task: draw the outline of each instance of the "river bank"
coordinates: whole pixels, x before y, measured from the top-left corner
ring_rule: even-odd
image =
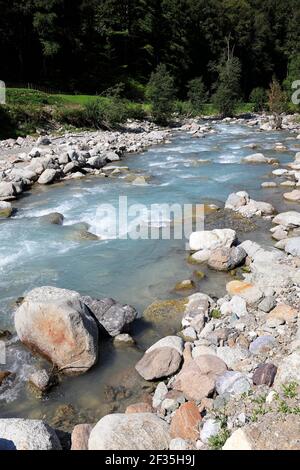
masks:
[[[272,208],[258,202],[267,200],[278,211],[285,211],[287,203],[289,209],[297,209],[297,202],[286,202],[282,199],[283,183],[297,184],[297,169],[280,172],[275,170],[285,170],[287,165],[297,165],[297,160],[293,163],[297,147],[298,126],[287,119],[285,132],[259,131],[262,124],[255,118],[247,122],[236,120],[219,123],[210,122],[205,126],[204,139],[195,139],[186,131],[193,132],[191,125],[181,129],[182,136],[176,145],[178,150],[174,150],[174,140],[160,149],[152,148],[148,153],[147,164],[154,174],[148,184],[134,186],[127,182],[126,191],[134,190],[133,197],[139,199],[154,190],[159,201],[168,187],[168,196],[183,201],[187,195],[188,201],[209,199],[211,203],[214,195],[222,208],[230,192],[235,194],[227,202],[226,215],[219,211],[213,217],[210,228],[235,229],[239,239],[252,238],[262,240],[262,248],[248,242],[238,245],[235,234],[230,232],[230,236],[220,237],[220,243],[212,245],[212,251],[221,248],[225,250],[220,253],[209,253],[208,268],[206,261],[199,266],[185,264],[184,260],[187,256],[181,248],[177,257],[176,252],[181,245],[174,245],[172,250],[157,253],[157,270],[153,275],[162,280],[174,271],[168,281],[168,285],[189,277],[195,271],[204,271],[210,282],[198,281],[194,286],[195,296],[191,298],[188,291],[163,304],[156,304],[145,311],[144,318],[148,317],[152,328],[173,336],[149,351],[148,347],[157,341],[150,336],[144,342],[140,334],[135,335],[134,324],[131,333],[135,338],[140,348],[148,351],[141,359],[142,351],[136,353],[134,348],[126,346],[126,355],[132,355],[133,365],[137,364],[138,375],[133,375],[133,367],[127,372],[127,381],[141,380],[141,388],[145,394],[139,393],[137,405],[128,393],[131,387],[121,386],[120,371],[117,375],[111,403],[123,403],[122,410],[131,405],[127,412],[138,411],[155,411],[151,416],[142,414],[132,417],[128,414],[104,418],[95,429],[90,439],[90,448],[114,448],[115,444],[110,436],[118,429],[123,448],[195,448],[204,449],[224,445],[230,434],[236,436],[235,431],[242,440],[234,446],[262,447],[267,445],[298,446],[297,441],[291,434],[283,436],[279,444],[273,442],[270,435],[279,427],[291,433],[290,420],[297,420],[298,399],[291,384],[298,380],[296,363],[298,359],[296,312],[299,307],[297,299],[297,256],[292,254],[266,250],[266,245],[272,246],[270,227],[274,216]],[[137,273],[141,278],[139,284],[130,277],[124,288],[124,292],[119,288],[126,277],[118,278],[116,274],[125,260],[119,257],[117,265],[111,263],[104,268],[104,277],[109,268],[114,274],[114,278],[109,277],[108,283],[101,286],[101,294],[110,295],[117,288],[112,286],[106,288],[111,281],[118,288],[118,300],[135,304],[133,300],[141,296],[141,285],[150,282],[143,262]],[[62,193],[69,190],[54,186],[53,191],[48,190],[17,202],[19,211],[18,218],[5,221],[5,228],[12,221],[16,238],[25,224],[30,227],[30,218],[40,214],[44,209],[46,200],[54,196],[53,192],[58,191]],[[72,430],[72,422],[90,423],[84,427],[77,428],[73,435],[73,443],[78,439],[76,446],[84,449],[97,413],[92,409],[89,417],[92,421],[85,421],[89,416],[75,417],[71,406],[60,410],[54,420],[52,411],[51,425],[55,428],[60,428],[68,413],[71,415],[69,429]],[[101,245],[82,248],[85,258],[80,258],[85,279],[66,286],[93,297],[99,288],[99,283],[85,287],[92,280],[84,266],[92,270],[93,260]],[[93,399],[96,407],[99,396],[92,397],[86,392],[94,376],[103,373],[99,368],[81,376],[62,380],[70,384],[70,389],[81,383],[81,407],[84,401],[92,408]],[[39,277],[32,278],[25,288],[22,283],[18,287],[21,296],[37,285],[45,285],[53,279],[59,288],[67,284],[60,276],[44,273],[47,263],[45,259],[40,265],[41,273]],[[285,217],[279,219],[280,236],[285,241],[285,234],[290,238],[296,236],[289,229],[297,223],[294,214],[292,222]],[[137,246],[131,248],[127,243],[126,251],[130,250],[131,262],[134,255],[145,262],[145,256],[149,263],[155,262],[145,252],[145,245],[137,252]],[[197,235],[191,246],[193,257],[196,249],[198,262],[201,251],[208,250],[206,233],[206,244],[203,248],[201,236]],[[50,393],[51,400],[59,402],[61,393],[65,394],[64,403],[68,397],[64,383]],[[141,164],[130,157],[126,161],[133,169],[135,174],[149,174]],[[138,437],[141,427],[154,430],[159,439],[155,440],[147,434],[141,443]],[[21,415],[39,418],[44,405],[42,400],[33,413],[23,408]],[[275,389],[279,395],[271,400],[269,384],[274,378],[275,368],[278,368]],[[100,360],[105,363],[108,344],[101,340]],[[289,376],[283,377],[290,389],[286,392],[281,388],[282,375],[280,370],[289,370]],[[279,305],[286,304],[285,310],[280,307],[281,313],[273,312],[276,318],[268,318],[269,313],[264,311],[271,306],[270,313]],[[216,157],[224,163],[204,164],[197,161]],[[6,417],[18,416],[17,406],[12,403]],[[252,164],[245,162],[234,163],[236,158],[243,160],[250,156],[260,162]],[[236,259],[235,245],[240,246],[237,269],[233,265],[232,258]],[[195,390],[203,395],[197,397],[192,390],[191,374],[196,377]],[[67,276],[74,267],[69,256],[63,260],[68,265]],[[155,381],[178,374],[175,379],[166,380],[156,388]],[[132,430],[132,439],[125,437],[122,430],[124,426]],[[247,223],[262,225],[258,235]],[[247,284],[229,284],[235,277],[241,281],[245,277]],[[183,184],[178,193],[173,189],[173,184],[177,186],[181,175]],[[259,374],[256,370],[261,363],[271,364]],[[266,181],[276,183],[276,187],[259,188]],[[67,223],[75,222],[76,217],[65,212]],[[248,185],[251,196],[251,201],[246,194],[236,194],[240,190],[246,190]],[[57,243],[60,238],[59,227],[55,228],[53,234]],[[270,428],[268,442],[262,442],[262,435]],[[152,287],[149,298],[159,297],[157,290]],[[210,188],[211,175],[208,171],[214,171],[215,184]],[[168,260],[169,270],[159,261],[162,257]],[[164,328],[157,319],[166,314]],[[170,371],[162,369],[169,357]],[[101,415],[110,415],[110,411],[120,411],[112,408],[105,413],[101,409]],[[128,286],[136,283],[136,292],[131,292]],[[123,178],[118,178],[115,185],[124,185]],[[112,372],[109,366],[103,378],[108,377]],[[168,289],[164,284],[161,289],[168,297]],[[3,417],[7,405],[3,405],[0,412]],[[125,190],[125,186],[115,186],[115,190]],[[35,254],[33,250],[31,257],[40,257],[43,253]],[[260,152],[260,156],[253,157],[253,151]],[[248,174],[242,182],[241,172]],[[110,251],[118,249],[108,243]],[[182,326],[184,334],[176,336]],[[11,431],[3,430],[4,435],[9,436]],[[95,182],[88,183],[91,189],[95,187]],[[243,234],[242,225],[247,225],[247,230]],[[39,230],[37,224],[29,230]],[[46,237],[48,249],[52,244]],[[276,165],[275,160],[281,161],[281,166]],[[162,168],[166,168],[165,173],[160,175]],[[258,131],[249,132],[254,126]],[[10,282],[4,275],[3,282]],[[55,199],[52,205],[59,207]],[[282,276],[282,264],[286,269]],[[229,182],[234,175],[234,184]],[[174,178],[174,183],[170,184],[170,178]],[[217,270],[221,266],[225,273]],[[188,158],[183,153],[188,150]],[[79,186],[79,191],[87,189]],[[262,301],[269,306],[261,306]],[[177,312],[175,322],[173,312]],[[87,385],[84,377],[89,377]],[[209,156],[206,146],[211,150]],[[294,136],[287,131],[294,131]],[[49,206],[46,213],[51,213]],[[161,370],[152,371],[153,367]],[[216,148],[218,140],[220,149]],[[57,258],[64,256],[61,252]],[[172,437],[178,441],[171,442]],[[82,207],[79,212],[82,218]],[[185,195],[187,186],[189,193]],[[172,259],[176,257],[176,265]],[[207,440],[215,437],[215,441]],[[249,128],[243,126],[246,122]],[[234,222],[236,216],[239,222]],[[137,268],[131,264],[131,269]],[[19,351],[24,349],[19,345]],[[184,321],[181,327],[182,316]],[[164,152],[167,157],[163,159]],[[36,443],[33,438],[32,445]]]

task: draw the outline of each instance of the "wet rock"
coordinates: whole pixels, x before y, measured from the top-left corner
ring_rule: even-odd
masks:
[[[267,336],[261,336],[259,337],[251,343],[249,349],[252,354],[255,355],[263,354],[268,352],[274,348],[277,344],[277,343],[274,337],[269,335],[265,335]]]
[[[227,369],[226,364],[220,359],[215,356],[204,355],[195,358],[186,364],[178,375],[172,385],[173,389],[183,392],[186,399],[191,400],[199,401],[208,396],[214,391],[217,377],[224,373]]]
[[[30,375],[29,380],[30,383],[37,389],[42,392],[46,392],[51,386],[51,377],[48,372],[44,369],[42,370],[37,371]]]
[[[56,178],[57,174],[57,170],[53,169],[46,169],[41,175],[38,180],[38,183],[42,185],[46,185],[52,183]]]
[[[264,188],[276,188],[277,186],[278,185],[274,182],[265,182],[261,184],[261,187]]]
[[[7,371],[0,371],[0,388],[2,384],[11,374],[11,372]]]
[[[255,215],[272,215],[274,212],[274,208],[271,204],[259,201],[252,200],[247,192],[242,191],[240,192],[234,193],[229,196],[225,204],[225,209],[229,209],[235,211],[239,213],[244,217],[249,218],[253,217]]]
[[[280,213],[273,219],[273,223],[275,224],[282,225],[288,228],[300,227],[300,213],[295,211],[290,211],[288,212]]]
[[[276,301],[274,297],[273,296],[269,296],[267,297],[266,297],[259,303],[258,308],[262,311],[266,313],[269,313],[276,305]]]
[[[247,255],[244,249],[240,247],[235,247],[227,248],[223,247],[213,251],[210,256],[208,263],[209,267],[215,270],[220,271],[230,271],[235,268],[242,264],[247,256]]]
[[[167,423],[155,415],[148,413],[129,414],[131,415],[119,414],[107,415],[99,421],[92,431],[89,440],[89,450],[167,450],[171,439]]]
[[[66,374],[70,375],[84,373],[98,361],[98,329],[95,321],[85,304],[81,302],[80,296],[77,292],[51,287],[42,287],[33,290],[26,296],[24,301],[15,314],[15,327],[20,340],[33,351],[39,353],[48,359]]]
[[[177,291],[187,290],[191,290],[195,288],[195,285],[193,281],[191,280],[185,280],[176,284],[175,289]]]
[[[42,223],[43,222],[55,225],[63,225],[64,220],[64,216],[62,214],[54,212],[40,217],[39,219]]]
[[[229,295],[234,296],[236,295],[243,298],[249,305],[253,304],[259,301],[263,296],[262,291],[257,287],[251,283],[244,281],[231,281],[226,285],[226,289]]]
[[[293,191],[286,193],[283,194],[284,199],[288,200],[289,201],[296,202],[300,201],[300,190],[293,190]]]
[[[219,376],[216,381],[216,389],[218,394],[221,395],[227,394],[232,395],[240,395],[248,391],[251,387],[251,383],[247,376],[241,372],[231,371],[226,371],[223,375]]]
[[[188,303],[188,298],[179,299],[158,301],[151,304],[144,312],[143,317],[146,321],[150,321],[154,323],[159,323],[164,321],[169,322],[175,318],[181,319],[185,311],[186,307]]]
[[[125,333],[121,334],[120,334],[115,337],[114,338],[114,344],[118,345],[116,346],[127,345],[134,345],[135,343],[134,339],[128,334],[123,334]]]
[[[297,318],[299,314],[298,310],[288,305],[284,304],[278,304],[268,315],[267,319],[274,319],[283,320],[283,321],[288,323],[292,322],[293,323]]]
[[[71,450],[74,451],[84,451],[88,450],[88,443],[91,432],[93,428],[93,425],[87,424],[80,424],[76,426],[75,426],[72,432],[71,439]]]
[[[121,304],[112,299],[95,299],[85,296],[80,298],[94,315],[101,326],[110,336],[114,337],[126,331],[131,323],[137,318],[138,314],[136,310],[131,306]]]
[[[74,231],[69,234],[69,238],[74,241],[82,242],[83,241],[97,241],[101,239],[96,235],[86,230],[77,230],[75,231]]]
[[[144,413],[152,413],[153,411],[153,410],[150,404],[141,402],[142,403],[138,403],[130,405],[126,408],[125,414]]]
[[[192,401],[182,404],[179,409],[175,413],[172,419],[170,427],[170,434],[172,438],[180,438],[191,441],[196,441],[199,437],[199,425],[201,421],[201,416],[197,406],[195,402]]]
[[[221,423],[218,421],[214,419],[209,419],[204,422],[202,429],[200,433],[200,437],[201,441],[205,444],[208,444],[210,439],[211,438],[217,435],[218,435],[221,430]]]
[[[0,450],[61,450],[61,446],[55,431],[42,421],[19,419],[0,419]]]
[[[255,371],[252,378],[254,386],[255,385],[266,385],[270,387],[273,385],[277,372],[277,368],[274,364],[268,363],[266,364],[260,364]]]
[[[0,219],[5,218],[9,218],[12,214],[12,205],[8,202],[3,201],[2,203],[0,200]]]
[[[144,186],[148,184],[144,176],[140,176],[138,177],[137,177],[132,181],[132,185],[139,186]]]
[[[214,250],[221,247],[231,247],[236,238],[236,231],[229,229],[216,229],[211,231],[207,231],[193,232],[190,237],[190,248],[192,251],[209,250]]]
[[[149,381],[162,378],[168,377],[176,373],[180,367],[182,361],[182,357],[177,350],[171,347],[161,347],[153,350],[149,352],[146,352],[142,359],[137,363],[135,367],[137,371],[144,379]]]
[[[243,162],[247,163],[264,164],[264,163],[269,164],[278,163],[278,160],[273,158],[269,158],[265,157],[262,153],[258,153],[256,154],[250,155],[244,158],[243,157]]]

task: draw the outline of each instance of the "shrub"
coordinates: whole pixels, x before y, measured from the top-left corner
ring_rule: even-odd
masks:
[[[208,97],[206,88],[205,87],[202,77],[199,77],[189,81],[188,86],[188,94],[187,92],[188,99],[192,109],[197,113],[201,114],[203,112],[204,106],[204,105],[207,101],[207,97]]]
[[[217,84],[217,89],[213,97],[213,102],[216,107],[222,116],[233,116],[237,106],[240,101],[240,89],[241,67],[239,59],[237,57],[229,56],[226,62],[221,62],[217,68],[219,74],[219,78]]]
[[[174,110],[174,100],[175,96],[174,81],[173,77],[169,73],[167,68],[164,64],[160,64],[152,74],[149,82],[147,88],[146,95],[150,102],[152,107],[152,112],[154,120],[158,123],[165,125],[170,121],[172,114]]]
[[[250,96],[250,100],[253,105],[253,111],[256,112],[261,112],[265,110],[267,102],[267,97],[266,90],[260,87],[256,87],[258,88],[253,89]]]
[[[115,126],[124,122],[125,122],[128,117],[128,112],[127,107],[125,101],[118,98],[109,98],[103,99],[99,98],[98,100],[92,101],[85,105],[85,110],[84,115],[86,123],[89,127],[97,128]]]
[[[280,114],[286,111],[287,107],[287,97],[285,93],[282,89],[279,82],[278,82],[276,78],[273,78],[268,93],[268,104],[270,112],[274,113],[275,114]]]

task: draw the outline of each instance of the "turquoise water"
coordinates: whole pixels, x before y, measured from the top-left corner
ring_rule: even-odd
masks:
[[[89,223],[91,232],[103,237],[110,225],[110,220],[104,220],[96,214],[100,204],[107,203],[117,206],[120,195],[128,197],[128,204],[144,204],[149,208],[151,204],[196,203],[213,202],[222,205],[230,192],[246,189],[254,199],[272,201],[278,210],[284,209],[281,194],[289,189],[261,190],[261,182],[269,180],[273,167],[266,165],[246,165],[241,163],[242,157],[258,152],[277,158],[286,163],[293,160],[294,152],[298,150],[296,140],[286,140],[288,133],[265,133],[240,125],[219,124],[214,126],[217,132],[202,139],[196,139],[187,134],[175,133],[170,144],[153,147],[145,153],[128,156],[123,162],[131,171],[151,176],[148,186],[134,186],[123,179],[107,179],[92,177],[35,190],[15,204],[18,213],[10,220],[0,222],[0,328],[13,329],[13,302],[27,291],[37,286],[50,285],[77,290],[83,294],[95,297],[112,297],[122,302],[134,305],[140,313],[157,298],[175,297],[174,284],[183,279],[190,278],[195,267],[186,263],[185,240],[118,240],[78,241],[73,239],[73,225],[82,222]],[[37,400],[25,386],[26,378],[37,360],[15,342],[9,347],[7,368],[16,372],[16,379],[11,389],[0,393],[0,416],[46,417],[50,422],[59,404],[73,404],[80,420],[99,418],[108,411],[105,399],[106,386],[133,385],[132,395],[120,400],[116,395],[115,400],[122,410],[127,402],[134,402],[133,397],[140,394],[142,384],[133,371],[133,366],[141,354],[141,350],[154,340],[159,333],[145,327],[142,321],[137,321],[133,329],[139,348],[115,349],[109,341],[103,341],[99,366],[83,376],[66,380],[44,400]],[[227,275],[210,273],[201,286],[202,291],[222,296]],[[41,223],[38,217],[55,211],[64,214],[65,222],[63,227]],[[275,142],[284,142],[289,148],[288,152],[278,153],[273,150]],[[244,147],[253,142],[260,147],[254,150]],[[209,159],[209,163],[200,163],[198,159]]]

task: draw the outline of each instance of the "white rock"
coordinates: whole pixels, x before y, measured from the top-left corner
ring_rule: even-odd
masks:
[[[238,429],[232,434],[226,442],[222,449],[223,450],[251,450],[253,449],[253,445],[250,439],[247,435],[245,431],[242,429]]]
[[[169,336],[163,338],[150,347],[146,352],[146,355],[156,349],[165,347],[172,348],[178,351],[181,356],[183,353],[184,344],[183,339],[177,336]]]
[[[0,450],[61,450],[61,446],[55,431],[42,421],[35,420],[15,419],[0,419]]]
[[[216,229],[211,231],[207,231],[193,232],[190,237],[190,248],[192,251],[209,250],[213,250],[217,248],[224,247],[231,247],[236,238],[236,232],[231,229]]]
[[[203,443],[208,444],[210,438],[215,436],[219,433],[221,429],[221,425],[220,422],[214,419],[208,419],[208,420],[204,422],[202,429],[200,433],[200,438]]]

